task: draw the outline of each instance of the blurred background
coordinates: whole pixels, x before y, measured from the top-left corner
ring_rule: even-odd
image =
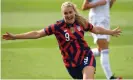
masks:
[[[9,41],[1,40],[1,75],[2,79],[71,79],[71,78],[68,73],[64,66],[58,46],[57,42],[54,36],[50,36],[48,37],[42,38],[35,40],[19,40]],[[17,33],[21,33],[29,31],[42,29],[46,27],[51,24],[55,23],[57,19],[58,20],[62,19],[61,10],[60,12],[60,7],[63,2],[69,0],[1,0],[1,18],[2,22],[1,27],[1,34],[3,34],[6,32]],[[121,76],[126,79],[133,79],[133,0],[116,0],[116,2],[112,8],[110,13],[111,17],[111,29],[112,29],[119,25],[122,30],[122,33],[120,37],[111,37],[110,46],[110,61],[112,70],[115,74],[117,76]],[[96,73],[95,78],[98,79],[105,79],[105,76],[101,67],[99,57],[96,58],[97,62]],[[81,5],[83,1],[84,0],[71,0],[72,2],[76,4],[78,9],[82,16],[86,18],[88,17],[88,11],[81,11]],[[85,33],[85,38],[88,43],[93,49],[96,45],[93,44],[93,40],[91,36],[87,36],[89,35],[89,33]]]

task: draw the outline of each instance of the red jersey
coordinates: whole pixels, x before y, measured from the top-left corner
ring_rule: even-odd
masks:
[[[49,26],[44,29],[44,30],[46,34],[46,35],[50,35],[54,34],[55,35],[59,45],[59,49],[60,48],[64,63],[66,67],[75,67],[79,65],[80,65],[83,60],[88,54],[88,53],[90,50],[90,49],[87,44],[85,40],[84,39],[84,32],[87,31],[91,31],[93,27],[92,25],[88,23],[87,25],[86,23],[86,28],[84,28],[76,21],[72,24],[68,24],[64,22],[66,21],[62,20],[59,20],[61,21],[57,21],[56,23]]]

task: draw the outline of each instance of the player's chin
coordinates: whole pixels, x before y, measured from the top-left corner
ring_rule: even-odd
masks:
[[[68,25],[69,24],[72,24],[76,21],[72,20],[67,20]]]

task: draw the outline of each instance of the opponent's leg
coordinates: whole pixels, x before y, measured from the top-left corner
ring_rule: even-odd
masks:
[[[93,48],[92,51],[94,56],[96,57],[100,56],[100,52],[98,48]]]
[[[109,57],[109,53],[108,44],[109,44],[107,40],[105,39],[99,39],[98,38],[97,43],[100,49],[101,53],[100,55],[100,59],[101,65],[103,69],[107,79],[110,79],[111,75],[112,77],[112,72],[110,66]]]

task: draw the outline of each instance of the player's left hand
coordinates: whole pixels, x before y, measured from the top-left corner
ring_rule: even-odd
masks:
[[[120,27],[118,27],[112,30],[112,36],[114,36],[118,37],[120,35],[121,31]]]

